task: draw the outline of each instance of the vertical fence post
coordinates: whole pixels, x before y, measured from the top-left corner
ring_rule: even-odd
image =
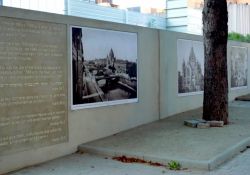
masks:
[[[68,0],[64,0],[64,14],[67,15],[68,15],[69,7],[69,1]]]
[[[123,21],[126,25],[128,22],[128,13],[126,9],[124,9],[123,12],[124,12],[123,15]]]

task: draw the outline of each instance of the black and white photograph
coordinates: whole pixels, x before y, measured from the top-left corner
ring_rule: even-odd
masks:
[[[178,94],[180,95],[201,94],[204,89],[204,50],[202,42],[189,40],[180,39],[178,40],[177,41],[177,53],[178,61],[177,59],[178,79]]]
[[[247,77],[248,67],[247,69],[248,61],[247,47],[242,47],[232,46],[231,49],[230,53],[231,63],[231,88],[234,89],[243,88],[247,87]]]
[[[138,81],[137,66],[138,62],[137,57],[137,33],[122,32],[118,31],[100,29],[92,28],[71,26],[72,66],[72,108],[74,109],[94,107],[111,105],[138,102]]]

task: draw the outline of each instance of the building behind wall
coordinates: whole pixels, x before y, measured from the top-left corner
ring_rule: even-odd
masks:
[[[245,35],[250,33],[250,0],[228,0],[228,22],[229,32],[234,32],[239,33]],[[202,34],[202,10],[204,3],[202,0],[188,0],[188,32],[198,34]]]

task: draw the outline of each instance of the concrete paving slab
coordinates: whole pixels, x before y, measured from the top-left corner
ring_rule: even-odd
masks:
[[[250,108],[250,101],[234,101],[228,105],[231,107],[237,107]]]
[[[250,145],[250,109],[248,106],[242,107],[233,107],[230,105],[229,111],[229,116],[231,124],[220,128],[213,128],[203,129],[191,128],[183,125],[184,120],[201,117],[202,113],[201,109],[190,111],[173,116],[166,119],[132,129],[109,137],[85,144],[79,146],[79,150],[86,152],[109,156],[119,156],[124,155],[130,157],[135,157],[150,161],[155,161],[166,164],[171,160],[175,160],[181,163],[185,167],[199,169],[211,170],[231,158]]]

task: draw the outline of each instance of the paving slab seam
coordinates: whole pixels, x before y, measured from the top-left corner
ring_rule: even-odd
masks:
[[[84,152],[97,155],[100,155],[112,157],[116,156],[116,153],[115,152],[110,150],[110,149],[101,148],[93,147],[94,146],[79,145],[78,147],[78,151],[82,151],[84,154]]]
[[[233,101],[235,102],[229,103],[229,107],[245,108],[249,108],[250,106],[250,101],[243,101],[245,102],[239,101],[235,101],[237,102]]]

